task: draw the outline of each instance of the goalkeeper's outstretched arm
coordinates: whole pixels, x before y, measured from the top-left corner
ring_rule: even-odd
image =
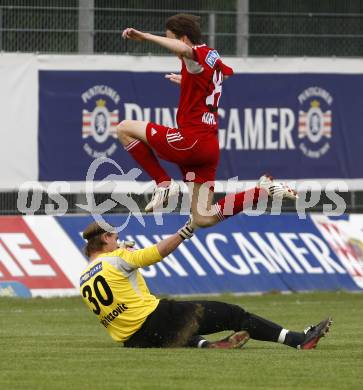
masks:
[[[129,263],[134,266],[138,268],[149,266],[156,263],[160,261],[174,251],[185,239],[189,239],[193,236],[194,230],[192,226],[191,219],[187,223],[174,234],[167,238],[162,240],[156,244],[149,247],[144,248],[133,251],[123,250],[121,257]]]

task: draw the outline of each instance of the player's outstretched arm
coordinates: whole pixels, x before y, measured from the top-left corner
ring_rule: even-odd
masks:
[[[145,33],[140,31],[133,28],[126,28],[122,33],[122,37],[125,39],[130,39],[138,41],[146,41],[154,43],[159,45],[173,52],[178,56],[189,58],[193,59],[193,53],[192,48],[183,42],[179,41],[180,40],[154,35],[149,33]]]
[[[167,238],[161,241],[156,244],[158,250],[160,254],[163,258],[172,253],[185,239],[189,239],[194,235],[194,230],[191,225],[190,219],[183,227],[178,230],[178,232]]]
[[[159,252],[161,257],[163,258],[167,256],[171,253],[183,242],[183,238],[177,233],[176,233],[167,238],[165,239],[164,239],[156,244],[158,251]]]
[[[149,266],[156,263],[160,261],[174,251],[184,240],[192,237],[194,232],[190,219],[187,223],[174,234],[167,238],[162,240],[156,244],[145,248],[133,251],[123,251],[121,257],[128,262],[128,263],[136,268]]]

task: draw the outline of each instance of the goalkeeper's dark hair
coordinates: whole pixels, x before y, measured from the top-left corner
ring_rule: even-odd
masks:
[[[103,233],[109,234],[113,234],[112,233],[101,227],[97,222],[93,222],[87,226],[82,235],[82,236],[87,242],[84,248],[84,252],[87,257],[90,257],[93,252],[102,251],[103,247],[106,244],[102,238]]]
[[[193,44],[198,44],[202,43],[202,35],[200,25],[200,17],[190,14],[179,13],[168,18],[165,25],[166,29],[174,33],[178,39],[186,35]]]

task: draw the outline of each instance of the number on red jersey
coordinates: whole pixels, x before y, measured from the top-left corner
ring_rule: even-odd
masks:
[[[222,72],[219,70],[215,70],[212,79],[214,88],[213,89],[211,93],[211,94],[206,97],[206,104],[208,107],[212,107],[212,111],[214,112],[218,110],[219,100],[221,96],[222,92],[222,88],[223,76]]]

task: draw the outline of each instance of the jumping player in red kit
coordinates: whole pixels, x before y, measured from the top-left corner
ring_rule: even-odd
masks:
[[[213,204],[214,181],[219,160],[218,125],[218,105],[221,97],[223,81],[233,75],[233,70],[223,63],[217,51],[202,43],[198,16],[186,14],[177,14],[166,20],[166,37],[158,36],[131,28],[126,28],[121,35],[125,39],[153,42],[169,50],[178,56],[181,61],[181,75],[171,73],[165,77],[180,86],[180,97],[177,115],[177,128],[170,128],[155,123],[135,120],[123,120],[117,128],[119,138],[124,147],[157,184],[152,198],[145,208],[146,212],[154,210],[167,202],[169,197],[179,194],[179,186],[160,165],[156,155],[163,159],[177,164],[183,173],[184,179],[188,184],[191,197],[192,228],[211,226],[226,218],[242,211],[246,205],[255,205],[261,195],[277,196],[296,199],[297,194],[285,184],[274,181],[270,176],[262,175],[256,187],[246,191],[229,195]]]

